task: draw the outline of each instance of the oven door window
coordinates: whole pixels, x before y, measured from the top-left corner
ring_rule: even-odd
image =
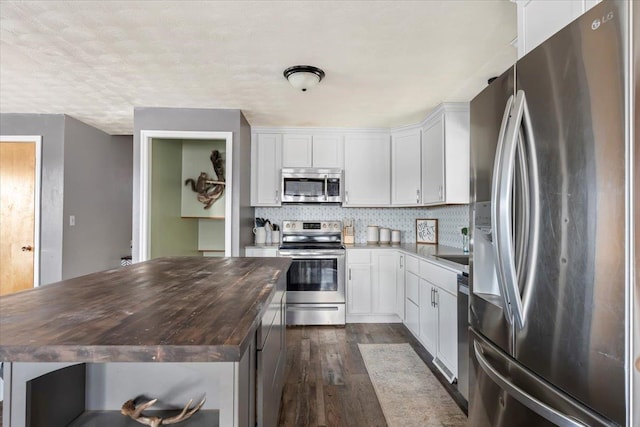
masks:
[[[284,178],[284,196],[324,197],[324,180],[320,179],[294,178]]]
[[[287,291],[321,291],[334,292],[338,291],[338,263],[337,259],[293,259],[287,275],[288,282],[287,287]]]

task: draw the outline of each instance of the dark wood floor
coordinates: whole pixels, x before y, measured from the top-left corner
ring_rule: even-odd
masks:
[[[453,386],[448,383],[431,362],[432,358],[402,324],[348,324],[344,327],[320,326],[300,326],[287,328],[287,377],[284,389],[280,417],[280,425],[293,427],[316,426],[360,426],[367,427],[387,425],[358,348],[358,343],[409,343],[440,381],[464,412],[467,413],[466,402]]]

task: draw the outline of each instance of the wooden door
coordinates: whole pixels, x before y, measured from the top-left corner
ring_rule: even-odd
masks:
[[[34,287],[34,257],[35,201],[36,153],[36,142],[0,142],[0,258],[2,266],[0,270],[0,295],[11,293]]]

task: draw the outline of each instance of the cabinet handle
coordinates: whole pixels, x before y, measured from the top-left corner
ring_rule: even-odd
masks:
[[[349,268],[348,279],[350,282],[352,277],[351,274],[351,268]]]
[[[418,188],[416,191],[416,203],[419,204],[420,200],[420,191]]]
[[[348,191],[349,190],[345,191],[345,202],[348,203],[349,198],[348,193],[349,195]]]
[[[439,185],[438,196],[439,194],[439,199],[442,199],[443,197],[443,186],[441,185]]]
[[[431,288],[431,306],[434,306],[434,288]]]
[[[278,202],[279,200],[279,192],[277,189],[275,192],[275,201]]]
[[[403,256],[400,256],[400,268],[403,268]]]
[[[439,293],[437,289],[434,289],[434,307],[437,307],[439,304]]]

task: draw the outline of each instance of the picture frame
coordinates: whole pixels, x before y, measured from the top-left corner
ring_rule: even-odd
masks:
[[[416,219],[416,243],[421,244],[438,244],[438,219]]]

